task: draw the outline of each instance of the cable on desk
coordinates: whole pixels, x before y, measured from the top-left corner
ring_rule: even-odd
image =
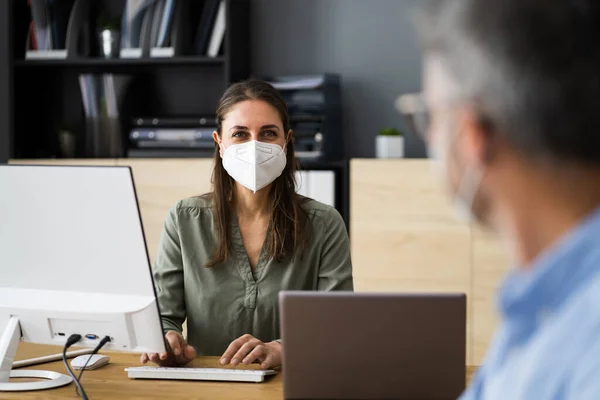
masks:
[[[94,349],[90,355],[88,357],[84,366],[81,370],[78,376],[77,381],[81,382],[81,378],[92,356],[98,353],[101,348],[107,343],[111,340],[109,336],[104,336],[104,337]],[[79,392],[79,385],[78,387],[77,385],[76,390],[77,395],[81,396]]]
[[[78,390],[78,394],[81,393],[80,395],[83,400],[88,400],[87,395],[85,392],[78,379],[73,372],[68,362],[67,361],[66,352],[68,349],[70,347],[81,339],[81,335],[77,334],[72,334],[67,340],[63,349],[63,362],[69,374],[75,382],[76,386]]]

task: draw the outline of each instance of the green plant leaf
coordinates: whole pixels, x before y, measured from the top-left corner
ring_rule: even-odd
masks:
[[[387,127],[389,128],[384,128],[380,130],[379,135],[380,136],[403,136],[403,133],[395,128]]]
[[[100,14],[97,19],[96,22],[97,28],[101,30],[106,29],[115,30],[119,30],[121,22],[120,19],[116,18],[110,18],[105,14]]]

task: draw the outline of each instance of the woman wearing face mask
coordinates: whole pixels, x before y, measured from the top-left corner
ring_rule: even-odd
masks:
[[[265,81],[251,80],[233,85],[224,93],[217,110],[218,129],[213,134],[216,143],[212,192],[202,196],[181,200],[170,211],[166,220],[153,270],[162,320],[169,348],[166,354],[142,354],[141,362],[152,361],[161,365],[184,365],[197,355],[220,355],[222,365],[259,362],[264,369],[281,366],[282,352],[279,337],[278,292],[282,290],[353,290],[348,236],[343,220],[334,208],[297,194],[295,190],[296,161],[286,104],[276,90]],[[187,317],[187,341],[182,335],[182,324]]]

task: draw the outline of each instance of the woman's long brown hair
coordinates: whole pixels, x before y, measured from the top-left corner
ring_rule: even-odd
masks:
[[[286,257],[301,254],[306,244],[309,234],[309,216],[301,205],[306,199],[296,193],[296,180],[297,162],[295,158],[293,140],[286,143],[287,153],[287,163],[282,173],[271,185],[269,196],[273,211],[270,220],[270,227],[263,250],[268,257],[280,262]],[[234,217],[233,208],[235,201],[235,182],[224,169],[218,145],[216,145],[214,155],[214,167],[212,179],[213,191],[207,195],[212,198],[217,239],[217,246],[207,266],[211,267],[224,263],[232,255],[231,222]],[[258,100],[266,102],[277,110],[281,118],[285,136],[289,132],[290,126],[287,105],[277,90],[266,82],[253,79],[231,85],[221,97],[217,111],[217,131],[221,136],[223,121],[228,112],[238,103],[249,100]]]

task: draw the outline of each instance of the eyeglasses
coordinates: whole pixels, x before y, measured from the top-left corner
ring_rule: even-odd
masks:
[[[395,107],[402,115],[406,123],[408,129],[412,131],[416,135],[426,141],[430,119],[430,113],[425,101],[422,93],[411,93],[399,96],[395,102]]]

